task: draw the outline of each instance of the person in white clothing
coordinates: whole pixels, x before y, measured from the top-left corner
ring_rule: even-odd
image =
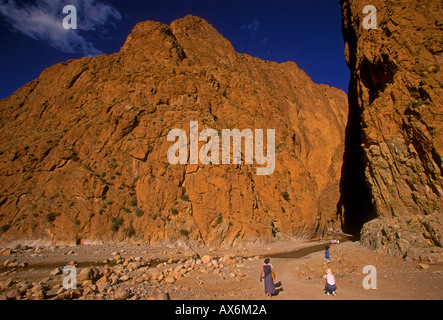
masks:
[[[335,296],[336,295],[337,285],[336,287],[335,277],[332,273],[332,270],[327,268],[326,273],[323,277],[326,280],[325,291],[327,295],[331,294]]]

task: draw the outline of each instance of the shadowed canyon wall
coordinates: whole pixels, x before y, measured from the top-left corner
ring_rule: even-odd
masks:
[[[342,0],[341,4],[343,17],[343,33],[346,44],[345,56],[351,72],[351,80],[349,88],[350,119],[348,127],[356,136],[348,137],[347,150],[348,156],[359,162],[353,165],[364,169],[364,184],[360,176],[355,177],[343,176],[342,185],[353,185],[360,190],[361,198],[349,199],[350,194],[342,194],[342,202],[353,212],[343,213],[345,217],[361,215],[361,220],[356,219],[360,225],[369,220],[363,227],[361,234],[362,244],[407,258],[437,260],[441,257],[443,241],[442,223],[443,215],[442,163],[443,151],[443,94],[443,74],[441,68],[443,60],[443,17],[442,3],[438,1],[374,1],[370,2],[377,10],[377,29],[364,29],[363,22],[365,15],[362,9],[369,3],[359,0]]]

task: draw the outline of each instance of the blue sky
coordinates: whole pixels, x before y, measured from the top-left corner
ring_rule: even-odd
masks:
[[[339,0],[290,1],[248,0],[186,0],[178,1],[156,0],[129,0],[125,1],[103,0],[0,0],[0,37],[1,41],[0,60],[0,99],[6,98],[20,87],[38,77],[44,69],[56,63],[88,55],[92,56],[101,53],[109,54],[118,52],[133,27],[140,21],[153,20],[169,24],[174,20],[192,14],[204,18],[232,43],[236,51],[249,54],[259,58],[278,62],[293,61],[301,68],[317,83],[324,83],[347,91],[349,80],[349,71],[346,65],[344,55],[344,43],[341,32],[341,17]],[[74,5],[77,9],[77,30],[65,30],[62,26],[63,18],[67,15],[62,12],[65,5]]]

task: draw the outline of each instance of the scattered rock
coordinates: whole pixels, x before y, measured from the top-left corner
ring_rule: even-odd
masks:
[[[97,268],[93,267],[89,267],[82,269],[79,274],[78,272],[77,278],[78,283],[79,282],[82,282],[87,280],[91,280],[93,282],[97,281],[99,278],[101,274],[99,270]]]
[[[64,291],[64,290],[51,299],[52,300],[72,300],[81,297],[82,293],[83,292],[79,290],[81,289],[71,289]]]
[[[207,263],[211,262],[212,259],[211,256],[207,255],[204,255],[201,259],[201,260],[203,264],[207,264]]]
[[[426,270],[430,268],[430,266],[428,264],[420,263],[418,264],[421,269]]]
[[[60,267],[58,267],[56,268],[49,273],[53,276],[56,276],[61,274],[63,273],[63,269]]]
[[[6,299],[9,300],[16,300],[20,298],[20,291],[18,289],[14,289],[10,291],[6,294]]]
[[[176,280],[175,281],[174,277],[166,277],[164,280],[165,283],[169,284],[173,284]]]
[[[117,289],[114,293],[114,299],[117,300],[127,300],[131,295],[130,291],[126,288],[122,288],[124,287]]]

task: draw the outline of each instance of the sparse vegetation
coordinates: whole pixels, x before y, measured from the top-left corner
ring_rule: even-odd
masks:
[[[139,217],[143,216],[144,215],[144,211],[141,209],[137,207],[136,209],[135,207],[135,212],[134,210],[136,216]]]
[[[129,214],[131,212],[130,209],[129,209],[125,207],[120,207],[120,210],[124,211],[124,212]]]
[[[117,232],[122,224],[123,224],[123,220],[124,221],[122,217],[118,217],[120,218],[112,218],[111,221],[112,221],[111,225],[111,229],[113,232]]]
[[[217,216],[216,225],[217,225],[221,224],[223,221],[223,217],[221,213]]]
[[[413,101],[409,102],[407,106],[409,107],[413,107],[414,108],[419,107],[423,105],[429,105],[430,103],[430,102],[426,100],[425,101],[421,100],[423,101]]]
[[[172,208],[171,211],[171,212],[173,215],[177,215],[179,213],[177,209],[176,208]]]
[[[187,237],[188,237],[190,232],[188,230],[184,229],[180,229],[179,231],[182,236]]]
[[[288,192],[287,191],[283,191],[285,192],[282,192],[282,195],[285,200],[289,202],[290,198],[290,196]]]
[[[181,197],[182,202],[183,201],[190,202],[190,200],[187,194],[183,194]]]
[[[130,238],[135,234],[135,230],[133,226],[132,227],[132,223],[128,228],[124,229],[124,233],[126,236],[126,237]]]
[[[109,167],[112,169],[116,169],[118,165],[115,158],[113,158],[109,164]]]

